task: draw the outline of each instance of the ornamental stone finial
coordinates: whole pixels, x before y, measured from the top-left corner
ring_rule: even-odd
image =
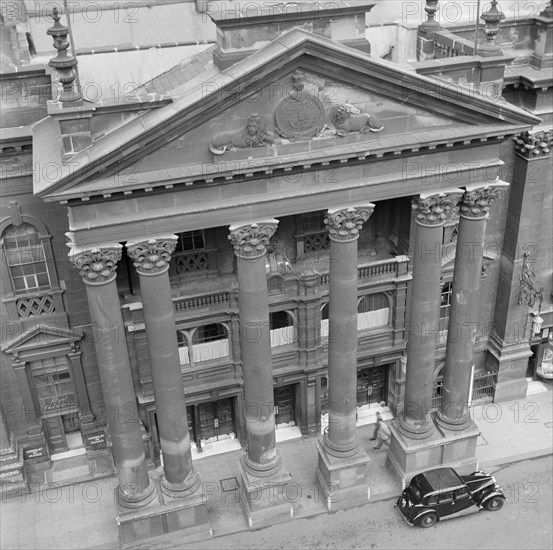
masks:
[[[59,75],[59,80],[62,85],[63,89],[58,99],[61,103],[74,102],[80,102],[82,99],[82,95],[74,89],[74,82],[76,78],[76,67],[78,63],[77,59],[73,56],[66,53],[70,43],[67,39],[69,32],[69,28],[59,22],[61,18],[57,7],[54,7],[52,17],[54,21],[54,25],[47,30],[47,34],[53,37],[54,42],[53,45],[58,50],[57,56],[49,61],[49,66],[55,69]]]
[[[491,205],[496,199],[500,198],[508,188],[509,184],[505,182],[498,181],[490,185],[485,185],[477,184],[466,187],[466,191],[459,205],[461,215],[470,218],[482,218],[488,215]]]
[[[278,220],[274,219],[266,219],[254,223],[238,224],[231,225],[229,229],[230,233],[228,237],[232,244],[236,255],[241,258],[248,259],[254,259],[263,256],[267,251],[267,247],[272,236],[276,231],[278,224]]]
[[[515,148],[518,153],[524,157],[529,159],[545,157],[549,156],[551,150],[551,146],[553,142],[553,130],[545,130],[530,134],[530,132],[526,131],[515,137],[512,139],[515,143]]]
[[[67,243],[71,249],[69,253],[69,259],[79,271],[85,283],[90,284],[103,284],[115,279],[117,264],[121,257],[122,246],[118,243],[104,243],[100,245],[88,245],[80,246],[73,243]]]
[[[324,222],[329,232],[329,236],[332,240],[337,241],[345,242],[357,239],[360,231],[363,225],[373,213],[375,205],[371,203],[364,204],[366,205],[333,208],[328,210],[325,216]]]
[[[133,260],[133,264],[141,275],[154,275],[162,273],[168,269],[171,256],[175,249],[178,239],[177,235],[169,234],[126,242],[126,247],[129,257]]]
[[[422,225],[439,225],[445,222],[448,218],[456,215],[459,210],[458,203],[463,195],[462,189],[450,189],[444,191],[424,193],[418,196],[413,197],[412,202],[412,208],[415,212],[417,222]]]

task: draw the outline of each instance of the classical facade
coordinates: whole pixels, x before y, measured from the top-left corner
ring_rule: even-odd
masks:
[[[69,31],[56,11],[49,32],[58,53],[46,67],[30,66],[1,78],[19,92],[6,113],[1,137],[4,166],[1,220],[3,305],[2,364],[2,451],[7,493],[63,478],[65,460],[79,461],[82,479],[118,472],[119,527],[123,543],[169,531],[186,530],[192,537],[209,533],[209,518],[194,460],[205,450],[220,445],[245,450],[239,464],[243,511],[251,528],[294,517],[281,489],[295,468],[281,459],[277,445],[282,434],[319,437],[316,478],[327,495],[338,486],[344,507],[369,499],[368,458],[357,441],[356,426],[373,422],[377,411],[393,419],[389,464],[403,482],[420,470],[442,464],[474,469],[477,429],[470,417],[469,403],[481,397],[502,401],[526,395],[527,376],[546,375],[553,321],[550,163],[551,123],[552,8],[522,25],[501,23],[529,39],[516,55],[502,46],[506,35],[494,28],[494,3],[484,14],[484,41],[475,52],[468,28],[444,29],[434,20],[435,2],[427,2],[428,20],[415,29],[419,61],[408,68],[372,57],[363,22],[376,2],[336,2],[330,10],[307,2],[299,13],[266,9],[252,14],[195,7],[217,27],[217,42],[164,76],[143,85],[132,101],[88,102],[76,78],[76,60],[69,52]],[[51,95],[50,78],[59,80],[60,90]]]

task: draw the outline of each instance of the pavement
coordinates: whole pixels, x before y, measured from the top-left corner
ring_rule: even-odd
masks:
[[[87,548],[104,549],[119,548],[114,491],[117,481],[115,476],[71,485],[48,484],[39,493],[21,494],[3,500],[0,505],[0,548],[4,550],[21,549],[40,549]],[[553,454],[553,384],[549,382],[531,382],[527,398],[498,404],[494,403],[474,404],[472,408],[473,418],[481,433],[477,441],[477,457],[480,469],[493,471],[506,464]],[[248,530],[240,506],[235,483],[239,476],[238,465],[242,449],[204,457],[194,463],[202,480],[208,501],[208,511],[214,537]],[[292,475],[286,494],[294,504],[294,518],[303,518],[328,513],[315,480],[317,460],[316,435],[281,441],[276,444],[285,466]],[[370,502],[395,498],[401,492],[401,486],[386,466],[386,446],[379,450],[373,449],[372,424],[358,427],[359,441],[370,457]]]

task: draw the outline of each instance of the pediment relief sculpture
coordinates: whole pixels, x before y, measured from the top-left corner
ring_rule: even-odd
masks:
[[[362,111],[351,103],[333,103],[323,94],[321,99],[319,91],[324,86],[324,82],[317,84],[307,80],[304,71],[296,70],[291,76],[291,82],[284,88],[286,92],[284,96],[276,105],[273,115],[274,133],[267,129],[266,119],[256,112],[249,116],[244,128],[216,133],[211,141],[209,148],[214,155],[222,155],[227,151],[283,144],[314,139],[331,138],[337,136],[342,137],[354,133],[380,132],[385,128],[375,115]]]
[[[385,128],[376,116],[365,112],[362,112],[357,108],[349,103],[339,105],[333,118],[334,127],[338,136],[344,136],[352,132],[368,133],[370,131],[375,132],[379,132]]]
[[[272,144],[274,143],[274,134],[266,129],[266,125],[264,119],[258,113],[254,113],[249,116],[246,126],[241,129],[219,133],[214,136],[209,147],[212,153],[216,155],[222,155],[228,150],[233,150],[254,147],[260,147]]]

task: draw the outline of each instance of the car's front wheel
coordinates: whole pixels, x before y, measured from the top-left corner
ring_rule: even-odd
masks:
[[[433,513],[429,513],[424,515],[421,519],[419,523],[419,526],[423,528],[427,528],[431,527],[437,523],[438,519],[437,514]]]
[[[504,499],[499,496],[495,496],[491,498],[484,504],[485,509],[489,511],[497,511],[501,509],[503,507],[504,503]]]

